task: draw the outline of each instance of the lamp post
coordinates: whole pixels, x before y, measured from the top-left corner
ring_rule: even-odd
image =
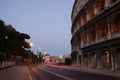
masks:
[[[39,63],[41,55],[41,48],[38,48],[37,54],[38,62]]]

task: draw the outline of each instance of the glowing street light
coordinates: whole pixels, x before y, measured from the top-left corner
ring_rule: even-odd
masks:
[[[33,47],[33,43],[29,43],[30,47]]]
[[[38,48],[39,51],[41,51],[41,48]]]
[[[23,44],[21,47],[24,48]]]
[[[38,59],[41,51],[41,48],[38,48],[37,53]]]
[[[63,57],[64,56],[60,55],[59,58],[62,59]]]
[[[5,36],[5,39],[8,39],[8,36]]]

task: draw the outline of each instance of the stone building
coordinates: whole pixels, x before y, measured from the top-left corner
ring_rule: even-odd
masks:
[[[101,69],[116,70],[120,70],[120,31],[120,0],[75,0],[75,2],[73,8],[71,17],[72,21],[72,25],[71,32],[72,33],[71,46],[72,51],[71,54],[72,60],[72,64],[74,64],[83,67]]]

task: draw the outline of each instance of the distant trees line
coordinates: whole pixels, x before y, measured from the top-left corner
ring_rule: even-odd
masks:
[[[31,48],[30,44],[26,41],[24,40],[26,39],[30,39],[30,36],[29,35],[25,33],[21,33],[17,31],[16,30],[12,25],[6,25],[4,21],[2,20],[0,20],[0,60],[2,64],[2,61],[11,60],[15,60],[21,62],[26,62],[27,64],[28,58],[30,63],[31,61],[29,60],[34,60],[32,59],[37,57],[37,56],[33,54],[33,52],[29,49]]]

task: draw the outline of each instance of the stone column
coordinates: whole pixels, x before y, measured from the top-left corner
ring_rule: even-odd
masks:
[[[87,34],[86,32],[87,36],[87,46],[89,43],[89,29],[87,29]]]
[[[77,55],[77,66],[80,66],[79,56],[79,52]]]
[[[94,3],[94,14],[96,15],[97,14],[96,7],[96,3]]]
[[[89,12],[87,10],[86,14],[87,18],[86,16],[88,22],[90,19]]]
[[[88,68],[90,68],[91,63],[90,59],[90,55],[89,53],[87,59],[88,57]]]
[[[117,60],[115,59],[114,63],[115,61],[115,70],[119,69],[118,68]]]
[[[108,8],[109,4],[108,5],[108,0],[105,0],[105,8]]]
[[[83,67],[83,62],[84,64],[83,58],[83,54],[81,54],[81,67]]]
[[[97,69],[100,69],[101,68],[100,57],[100,52],[99,50],[96,54],[96,56],[97,60],[96,58]]]
[[[107,38],[110,39],[111,39],[111,30],[110,21],[110,17],[107,17],[107,24],[108,34]]]
[[[96,24],[95,25],[95,31],[96,35],[95,42],[98,43],[99,41],[98,32],[98,28]]]
[[[83,37],[81,33],[81,47],[83,47]]]
[[[111,55],[111,70],[113,70],[114,72],[115,68],[114,57],[115,56]]]
[[[111,61],[111,70],[113,70],[114,72],[116,64],[115,55],[116,52],[114,51],[117,49],[113,48],[110,48],[109,51],[109,53],[111,53],[110,57]]]

